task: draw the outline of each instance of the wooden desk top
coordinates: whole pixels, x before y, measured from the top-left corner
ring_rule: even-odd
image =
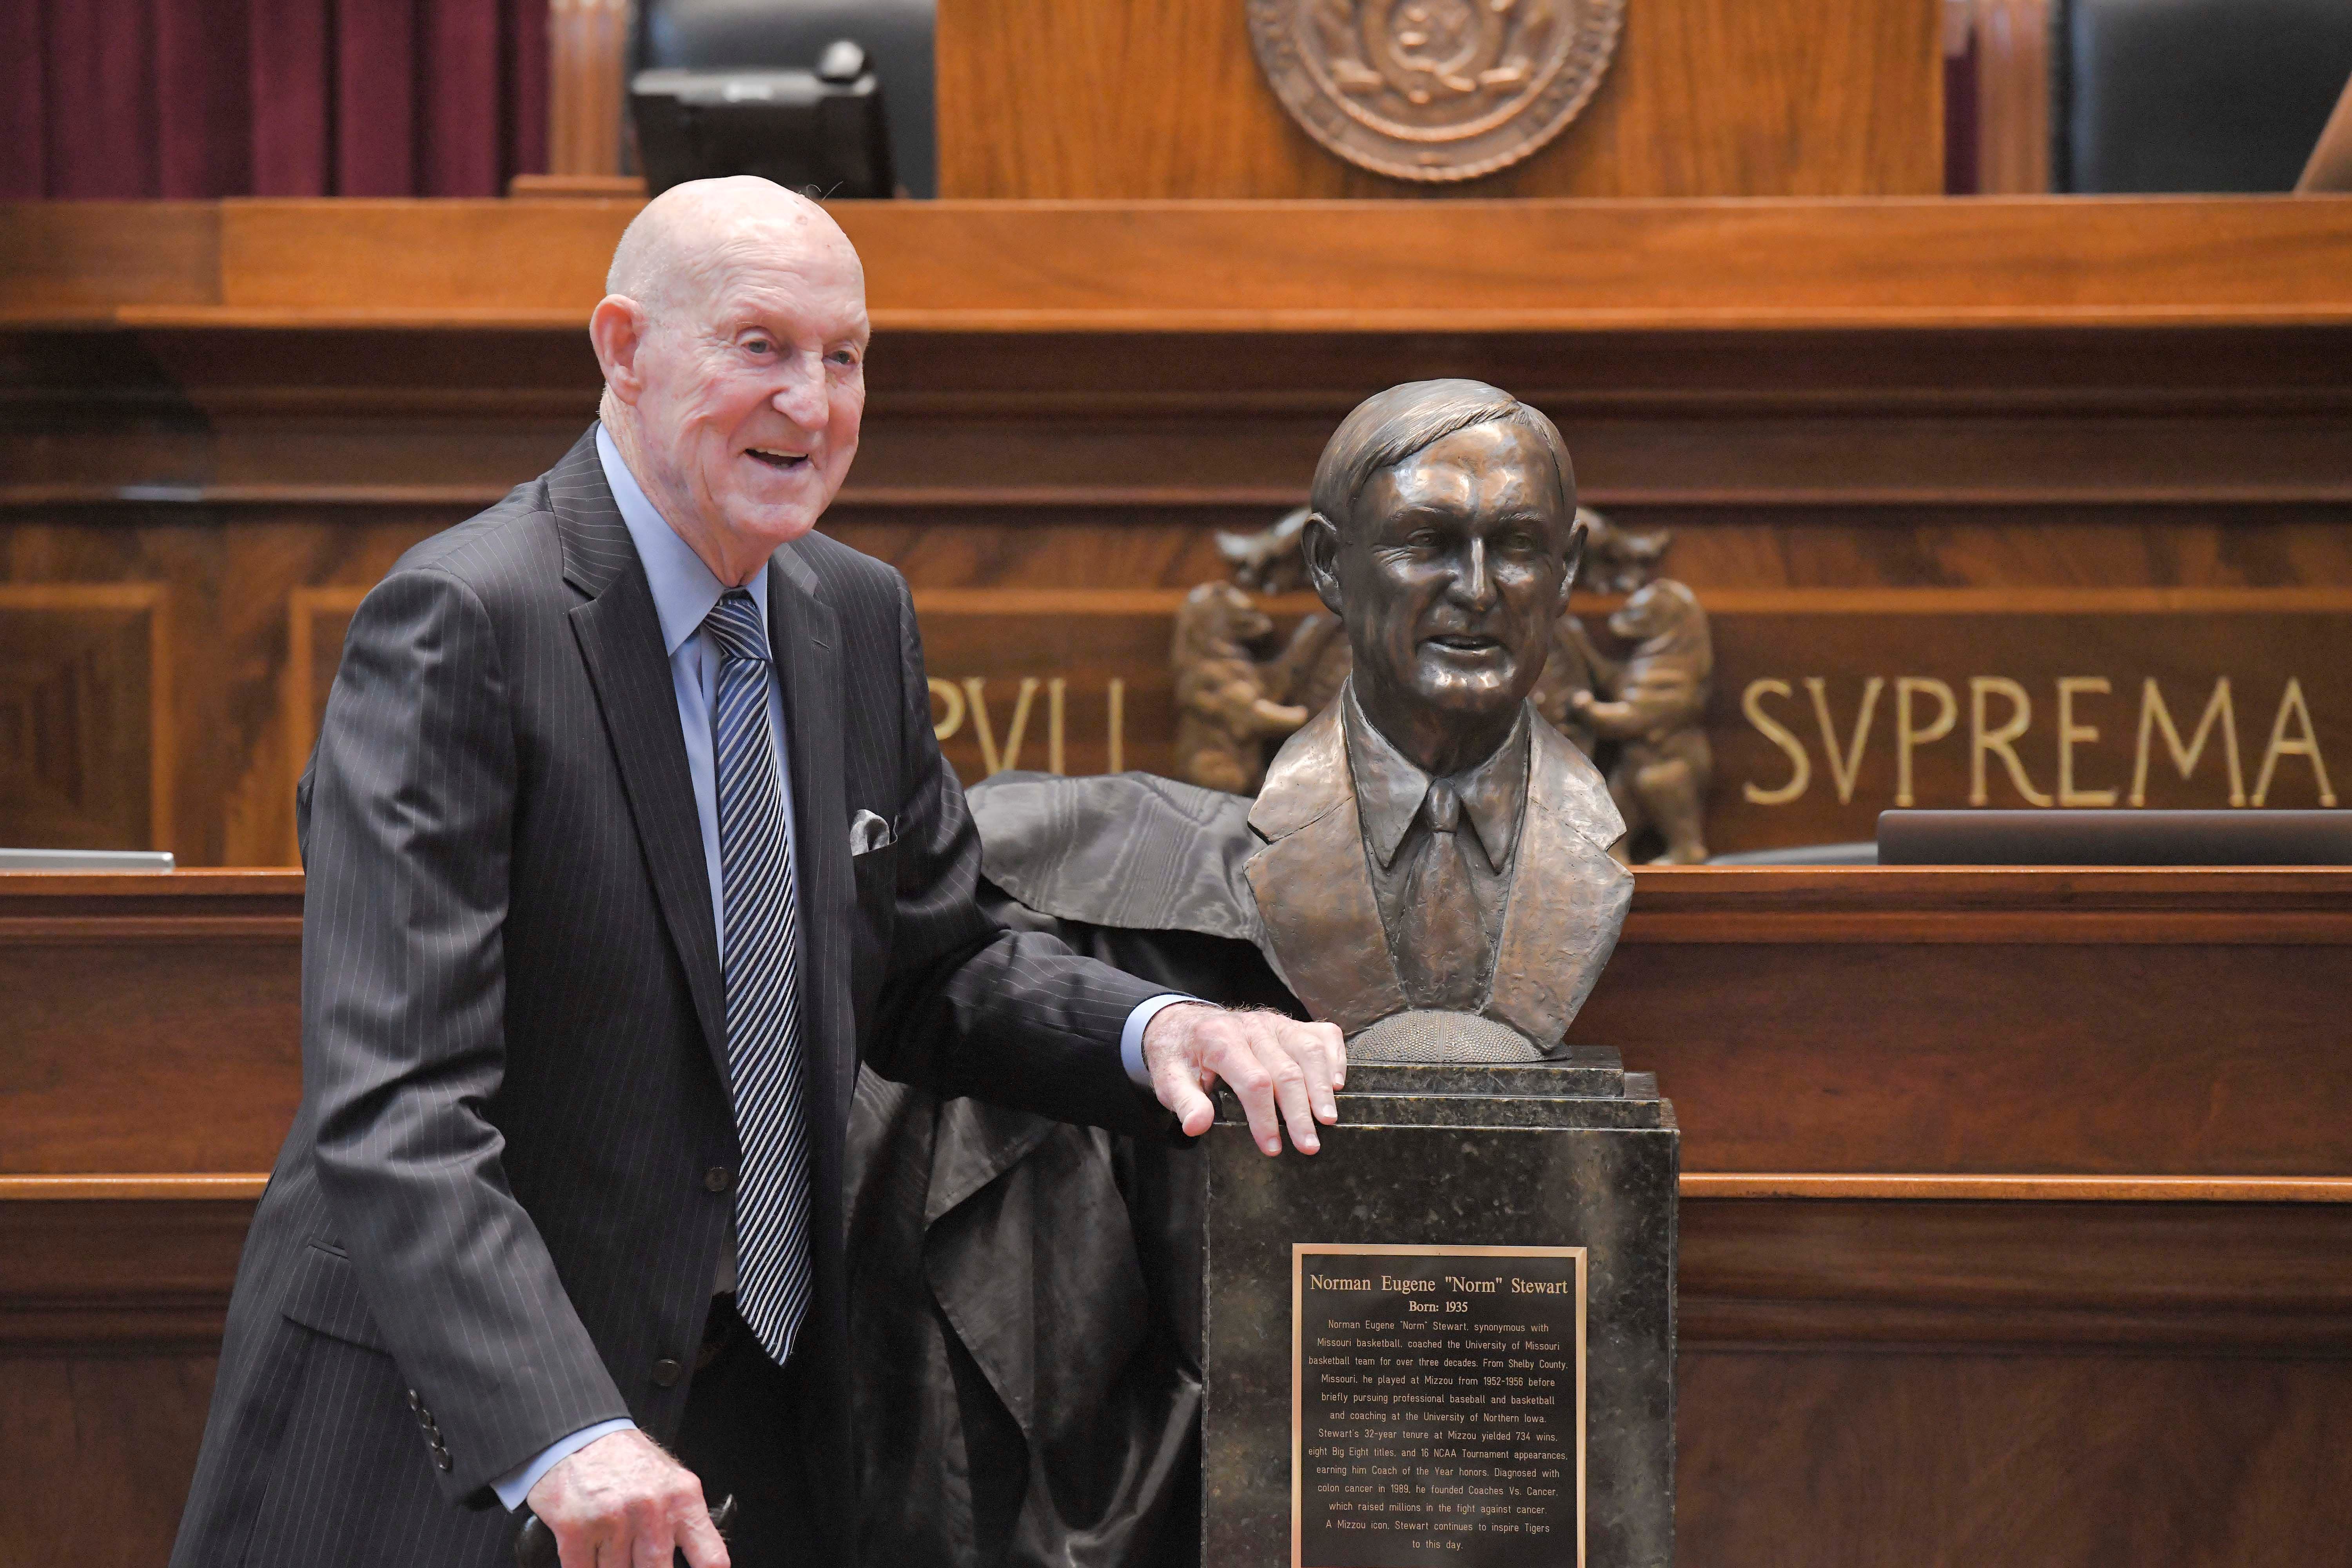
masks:
[[[2307,325],[2352,323],[2352,196],[1999,199],[1345,202],[843,202],[832,206],[864,254],[877,328],[938,331],[1538,331]],[[637,204],[604,201],[341,201],[0,205],[0,326],[184,329],[583,330],[616,238]]]

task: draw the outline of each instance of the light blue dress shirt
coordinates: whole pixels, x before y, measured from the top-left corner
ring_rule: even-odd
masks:
[[[621,457],[609,433],[599,424],[595,437],[602,470],[647,576],[670,667],[708,872],[715,930],[722,954],[726,939],[711,712],[721,659],[720,649],[702,626],[727,588],[659,513]],[[633,1428],[633,1421],[619,1417],[573,1432],[492,1484],[509,1511],[520,1508],[537,1481],[561,1460],[610,1432]],[[1151,1084],[1140,1047],[1145,1027],[1162,1007],[1192,998],[1172,994],[1148,998],[1130,1014],[1122,1029],[1121,1058],[1131,1079],[1147,1089]],[[771,738],[776,751],[776,772],[788,836],[796,837],[781,691],[772,675],[768,691]],[[767,625],[770,588],[764,571],[745,585]],[[716,1283],[722,1289],[733,1286],[733,1258],[730,1246]]]

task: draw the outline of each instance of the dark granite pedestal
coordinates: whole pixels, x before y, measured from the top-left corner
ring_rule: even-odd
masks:
[[[1553,1064],[1504,1066],[1360,1064],[1352,1067],[1337,1126],[1313,1158],[1258,1153],[1229,1100],[1208,1141],[1203,1562],[1210,1568],[1661,1568],[1672,1561],[1677,1129],[1650,1075],[1623,1073],[1615,1051],[1583,1048]]]

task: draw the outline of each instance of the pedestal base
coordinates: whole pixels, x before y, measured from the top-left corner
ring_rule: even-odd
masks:
[[[1614,1052],[1585,1049],[1555,1065],[1361,1064],[1352,1068],[1338,1125],[1314,1157],[1261,1155],[1230,1108],[1208,1138],[1203,1563],[1220,1568],[1520,1568],[1531,1564],[1662,1568],[1672,1560],[1677,1129],[1648,1075],[1622,1073]]]

